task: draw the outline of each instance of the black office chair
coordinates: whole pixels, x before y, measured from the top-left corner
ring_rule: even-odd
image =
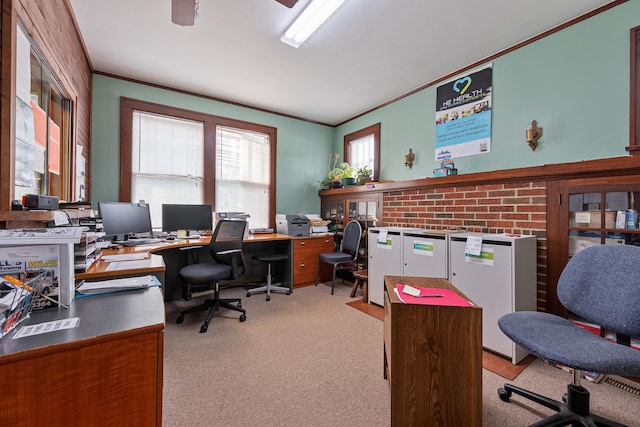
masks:
[[[187,292],[187,300],[193,295],[194,288],[213,288],[213,298],[206,299],[204,303],[181,312],[176,321],[178,324],[182,323],[186,314],[208,310],[206,318],[200,329],[200,333],[206,332],[210,321],[214,313],[221,307],[241,312],[239,319],[243,323],[246,319],[246,310],[242,307],[241,298],[221,299],[219,295],[220,282],[224,280],[232,280],[238,277],[244,270],[244,261],[242,253],[242,245],[247,221],[221,220],[217,224],[208,247],[214,262],[198,262],[197,257],[194,263],[180,269],[179,274],[184,281]],[[195,249],[192,253],[196,255]]]
[[[333,268],[332,279],[332,286],[331,293],[333,296],[337,270],[354,270],[361,242],[362,234],[362,226],[357,220],[351,220],[344,229],[343,236],[339,251],[335,252],[319,254],[319,260],[316,275],[315,286],[318,285],[320,270],[322,263],[326,263],[331,264]]]
[[[581,371],[624,376],[640,376],[640,351],[629,347],[630,337],[640,337],[640,248],[628,245],[601,245],[582,250],[572,257],[562,273],[558,283],[557,292],[560,302],[570,311],[585,320],[617,334],[617,342],[610,341],[578,326],[565,318],[542,312],[516,312],[505,315],[498,320],[499,327],[507,336],[536,356],[551,363],[573,368],[573,382],[569,384],[562,403],[507,383],[497,391],[503,401],[508,402],[513,392],[557,412],[553,415],[538,422],[532,426],[606,426],[619,427],[623,425],[589,413],[589,391],[580,385]]]
[[[249,297],[254,294],[259,293],[266,292],[266,301],[270,301],[270,296],[271,292],[283,293],[289,295],[291,291],[289,287],[279,286],[281,282],[272,283],[272,264],[280,261],[284,261],[289,259],[288,255],[284,253],[275,253],[273,254],[262,254],[254,255],[252,258],[258,261],[267,263],[268,267],[266,279],[266,283],[261,286],[248,290],[246,296]]]

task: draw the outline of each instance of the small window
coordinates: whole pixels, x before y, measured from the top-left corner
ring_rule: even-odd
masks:
[[[376,124],[344,136],[344,160],[356,169],[367,166],[372,172],[371,176],[373,180],[379,180],[380,150],[380,123]]]

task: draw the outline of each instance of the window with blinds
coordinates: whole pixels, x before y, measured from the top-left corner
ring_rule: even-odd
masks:
[[[269,226],[269,211],[271,151],[269,138],[268,134],[238,129],[222,126],[216,126],[216,167],[215,204],[218,211],[246,212],[250,215],[249,223],[251,228],[264,228]]]
[[[120,148],[122,155],[121,160],[120,201],[136,201],[143,200],[149,204],[154,230],[162,227],[162,204],[210,204],[216,212],[247,212],[250,216],[248,225],[252,228],[273,228],[275,224],[276,178],[276,128],[128,98],[121,98],[121,116],[122,136]]]
[[[203,151],[204,141],[204,124],[200,122],[159,115],[134,110],[132,128],[132,201],[143,200],[149,204],[153,227],[161,229],[161,207],[163,203],[188,204],[203,204],[203,187],[204,165]]]

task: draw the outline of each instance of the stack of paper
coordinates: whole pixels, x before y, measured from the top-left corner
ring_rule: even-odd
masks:
[[[140,289],[158,285],[157,279],[150,275],[145,276],[122,278],[91,282],[84,282],[75,290],[81,294],[87,294],[111,292],[132,289]]]

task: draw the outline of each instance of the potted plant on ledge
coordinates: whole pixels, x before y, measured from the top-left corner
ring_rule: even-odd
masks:
[[[371,181],[371,175],[372,171],[369,167],[368,165],[365,165],[356,170],[356,185],[364,185],[366,181]]]
[[[355,169],[346,162],[339,162],[340,154],[335,154],[330,157],[332,164],[326,178],[321,183],[321,187],[330,189],[337,188],[341,188],[345,186],[354,185],[356,181],[354,175]]]

